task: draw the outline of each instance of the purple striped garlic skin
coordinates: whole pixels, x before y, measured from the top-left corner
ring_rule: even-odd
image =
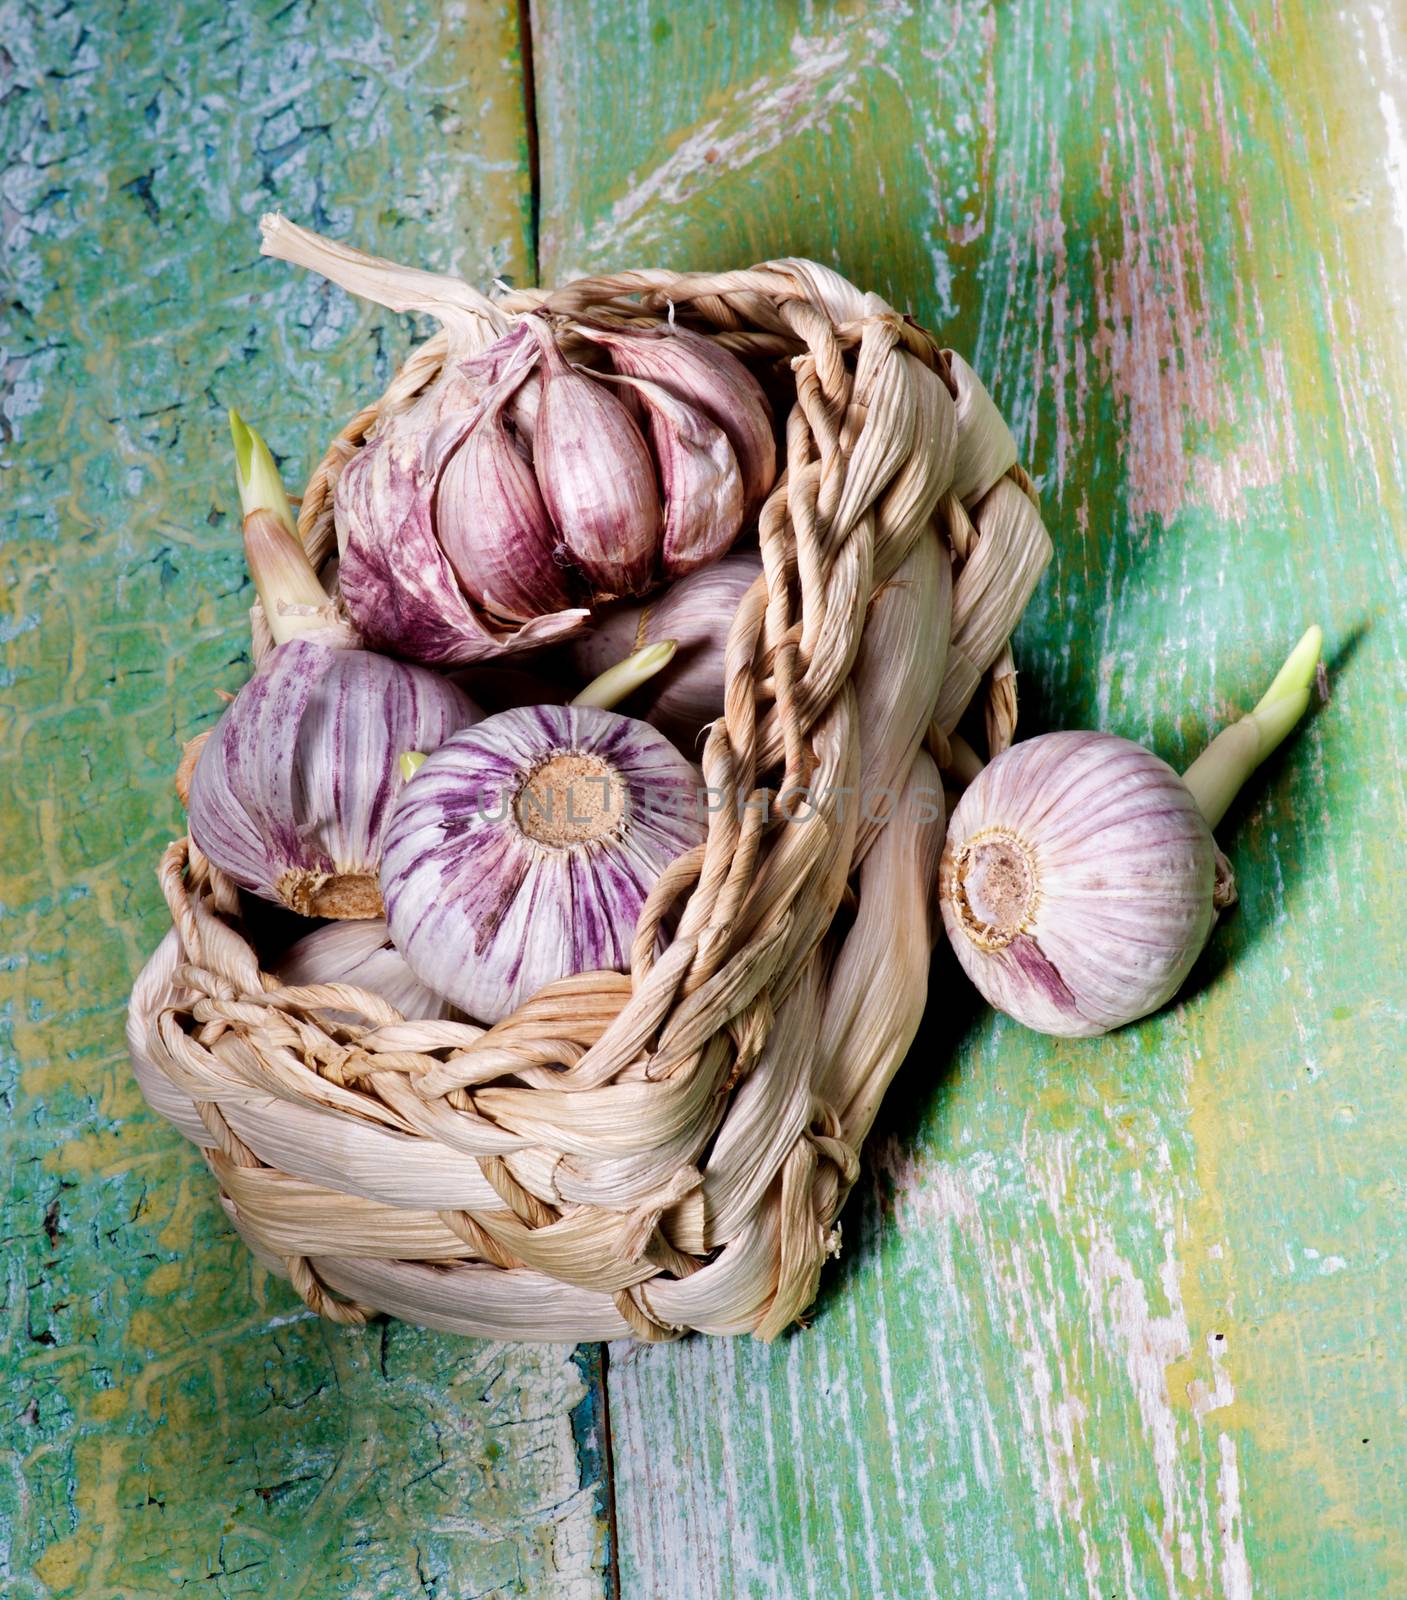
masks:
[[[402,781],[397,760],[405,750],[432,751],[457,730],[476,720],[479,712],[464,693],[439,675],[365,651],[333,647],[304,635],[273,650],[222,716],[203,748],[192,777],[188,808],[191,838],[210,860],[243,888],[308,916],[377,917],[381,909],[376,877],[384,831]]]
[[[401,794],[387,831],[380,877],[391,938],[420,980],[482,1023],[499,1021],[546,984],[577,972],[626,968],[639,912],[666,865],[706,837],[704,809],[697,770],[653,728],[610,711],[578,706],[537,706],[504,711],[454,736],[427,760]]]
[[[1038,1031],[1065,1036],[1096,1036],[1158,1009],[1178,991],[1211,933],[1217,914],[1218,877],[1225,867],[1207,823],[1180,777],[1157,756],[1128,740],[1095,732],[1059,732],[1020,742],[992,761],[966,790],[951,819],[939,873],[940,904],[949,939],[968,977],[993,1006]]]
[[[654,464],[642,434],[629,409],[608,386],[576,370],[563,355],[549,327],[535,317],[528,324],[540,350],[542,389],[534,421],[533,458],[541,493],[568,558],[602,600],[646,591],[653,581],[661,536],[661,508]]]
[[[666,386],[620,375],[615,380],[632,392],[644,411],[663,498],[663,517],[659,546],[659,570],[667,577],[678,577],[697,570],[721,556],[737,538],[744,516],[744,491],[736,457],[725,432],[707,416],[672,394]]]
[[[612,329],[581,323],[577,329],[584,337],[606,348],[616,371],[633,378],[651,380],[723,430],[739,469],[747,513],[756,513],[776,479],[776,446],[770,409],[760,384],[740,360],[715,340],[681,327]]]

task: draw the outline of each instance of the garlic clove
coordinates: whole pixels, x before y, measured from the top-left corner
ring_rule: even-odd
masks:
[[[771,412],[762,388],[745,365],[720,344],[690,330],[676,327],[611,329],[586,323],[573,325],[576,332],[607,349],[618,373],[658,384],[718,425],[729,439],[740,473],[747,517],[756,513],[772,486],[777,474],[776,445]]]
[[[570,366],[559,350],[551,331],[539,317],[528,320],[542,352],[542,388],[534,424],[533,447],[534,465],[542,495],[566,552],[602,600],[642,592],[653,579],[661,521],[659,493],[650,453],[626,406],[601,383]]]
[[[419,979],[482,1022],[498,1021],[546,984],[576,972],[627,968],[635,925],[649,891],[669,862],[705,838],[698,773],[659,733],[643,724],[595,707],[527,707],[501,713],[445,741],[400,795],[386,838],[381,881],[392,938]]]
[[[243,888],[306,915],[355,918],[379,915],[381,907],[376,875],[391,805],[400,786],[396,761],[404,749],[433,750],[452,732],[477,718],[477,710],[463,693],[438,675],[360,650],[334,648],[309,636],[275,648],[238,694],[203,747],[190,782],[188,813],[192,839],[210,860]]]
[[[705,415],[658,384],[617,374],[613,381],[628,386],[643,404],[664,498],[660,564],[664,577],[680,577],[717,559],[731,546],[742,525],[745,498],[736,458],[725,432]]]
[[[433,518],[437,540],[466,595],[495,616],[518,622],[565,610],[572,605],[566,570],[556,556],[557,534],[542,498],[532,464],[508,430],[504,410],[527,374],[520,371],[501,379],[435,475]]]

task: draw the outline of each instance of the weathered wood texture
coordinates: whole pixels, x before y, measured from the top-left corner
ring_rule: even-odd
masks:
[[[387,380],[413,331],[257,254],[257,214],[269,205],[388,253],[529,277],[527,165],[516,4],[379,6],[360,0],[94,4],[11,7],[0,53],[0,119],[5,277],[3,612],[3,1047],[6,1273],[0,1355],[5,1465],[0,1481],[0,1590],[7,1596],[168,1597],[178,1592],[291,1597],[600,1595],[606,1549],[594,1424],[595,1365],[563,1348],[503,1348],[385,1326],[354,1332],[319,1325],[286,1286],[265,1279],[227,1228],[198,1157],[143,1107],[126,1065],[120,1024],[129,982],[166,921],[153,867],[181,823],[170,780],[179,745],[217,712],[216,687],[236,688],[248,671],[245,585],[224,406],[238,404],[288,456],[290,480],[308,469],[347,414]]]
[[[1404,824],[1403,293],[1407,222],[1407,58],[1400,9],[1287,1],[718,6],[710,0],[538,0],[532,8],[543,177],[542,277],[634,264],[733,266],[781,252],[817,255],[940,328],[990,382],[1039,478],[1058,553],[1017,640],[1027,728],[1091,725],[1143,739],[1177,763],[1259,688],[1308,619],[1326,624],[1331,695],[1226,824],[1242,893],[1181,1006],[1104,1042],[1046,1042],[976,1011],[949,962],[937,964],[930,1027],[887,1108],[812,1328],[769,1347],[703,1342],[613,1352],[609,1377],[623,1593],[632,1596],[1351,1596],[1407,1593],[1404,1091],[1400,878]]]

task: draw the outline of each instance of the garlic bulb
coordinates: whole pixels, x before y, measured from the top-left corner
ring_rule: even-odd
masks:
[[[424,312],[440,321],[448,341],[445,360],[434,380],[401,411],[383,419],[338,477],[333,504],[340,556],[339,583],[343,604],[369,646],[429,665],[460,665],[535,647],[571,634],[589,615],[583,606],[555,609],[549,596],[527,621],[499,615],[461,584],[437,535],[436,492],[439,474],[465,439],[481,405],[495,397],[495,386],[524,368],[526,337],[489,299],[458,279],[408,268],[362,253],[270,214],[262,218],[263,252],[317,272],[352,293],[393,310]],[[525,543],[536,565],[535,529],[511,523],[491,529],[498,546]],[[529,384],[526,376],[505,401],[510,427]],[[504,476],[522,481],[508,462]],[[458,488],[472,468],[466,461]],[[513,611],[526,608],[505,600]]]
[[[636,923],[649,891],[669,862],[706,837],[698,773],[658,732],[639,722],[599,708],[539,706],[502,712],[450,738],[427,759],[401,793],[386,833],[380,884],[392,939],[418,978],[481,1022],[496,1022],[549,982],[580,971],[626,968]]]
[[[1249,773],[1279,744],[1306,708],[1322,636],[1310,629],[1257,707],[1215,740],[1182,779],[1154,754],[1125,739],[1093,732],[1056,732],[1016,744],[992,761],[970,784],[952,816],[939,871],[940,904],[948,936],[965,971],[990,1004],[1038,1031],[1065,1036],[1094,1036],[1148,1014],[1166,1003],[1183,983],[1209,936],[1220,908],[1235,900],[1232,876],[1211,832]]]
[[[377,879],[382,837],[400,781],[396,761],[405,749],[434,750],[452,733],[477,719],[476,707],[462,692],[439,675],[361,650],[336,648],[309,634],[275,648],[231,703],[204,744],[191,780],[188,808],[191,838],[209,859],[243,888],[308,916],[362,918],[381,914]]]
[[[265,251],[316,270],[353,292],[395,309],[429,311],[445,328],[449,351],[437,377],[402,410],[386,416],[337,478],[334,509],[341,555],[340,588],[347,611],[369,645],[430,665],[461,665],[563,639],[581,627],[590,605],[641,593],[714,559],[729,547],[776,477],[774,426],[760,387],[737,358],[702,336],[652,325],[597,329],[538,312],[513,317],[462,282],[368,257],[274,217],[264,219]],[[612,373],[577,364],[584,347],[599,362],[611,359]]]
[[[724,657],[729,630],[745,595],[762,574],[761,557],[754,551],[737,551],[675,582],[645,603],[615,607],[600,616],[587,631],[573,638],[565,648],[574,675],[591,678],[631,648],[671,638],[678,643],[674,661],[631,699],[631,708],[686,750],[693,749],[702,730],[724,712]]]
[[[287,987],[333,984],[345,984],[372,991],[410,1019],[438,1020],[451,1014],[451,1006],[417,979],[393,945],[385,921],[377,918],[357,921],[335,921],[319,927],[293,944],[274,967],[275,976]],[[352,1023],[364,1020],[351,1012],[330,1011],[335,1020]]]
[[[449,361],[438,380],[410,408],[383,425],[337,479],[334,506],[341,556],[339,583],[345,607],[369,645],[421,663],[442,666],[464,664],[531,648],[572,633],[589,614],[570,605],[567,581],[555,559],[557,541],[537,488],[502,413],[522,377],[524,334],[515,330],[477,357]]]

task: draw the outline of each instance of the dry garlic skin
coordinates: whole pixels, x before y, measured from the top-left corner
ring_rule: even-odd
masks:
[[[421,981],[481,1022],[499,1021],[546,984],[576,972],[627,968],[636,922],[649,892],[669,862],[705,838],[706,823],[697,770],[656,730],[638,721],[590,706],[540,706],[507,710],[450,739],[422,766],[401,794],[387,833],[380,883],[393,942]]]
[[[451,1007],[418,980],[392,944],[385,921],[379,919],[332,921],[314,929],[292,945],[279,960],[274,970],[279,982],[288,987],[339,984],[370,991],[412,1019],[439,1019],[449,1015]],[[328,1013],[336,1020],[352,1023],[363,1020],[358,1012],[333,1009]]]
[[[990,1004],[1038,1031],[1065,1036],[1093,1036],[1152,1012],[1169,1000],[1184,981],[1215,923],[1216,846],[1190,792],[1170,766],[1133,742],[1095,732],[1061,732],[1026,740],[997,757],[968,788],[953,814],[940,866],[940,900],[946,931],[965,971]]]

